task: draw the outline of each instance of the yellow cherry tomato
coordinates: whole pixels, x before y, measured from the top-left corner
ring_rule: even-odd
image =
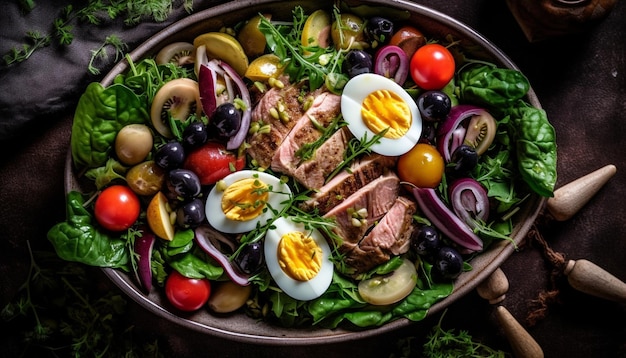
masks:
[[[445,167],[443,158],[434,146],[424,143],[417,143],[411,150],[399,157],[397,165],[397,172],[401,181],[408,182],[418,187],[425,188],[434,188],[438,186],[441,181]]]

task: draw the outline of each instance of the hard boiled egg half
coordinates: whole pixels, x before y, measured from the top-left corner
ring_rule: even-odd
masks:
[[[314,299],[325,293],[331,283],[333,275],[333,265],[330,259],[331,250],[328,243],[318,230],[305,228],[303,224],[294,222],[291,218],[281,217],[274,221],[271,229],[267,231],[264,244],[264,252],[266,265],[272,277],[280,289],[296,300],[306,301]]]
[[[348,128],[356,138],[369,140],[386,129],[388,130],[378,143],[372,145],[371,149],[381,155],[398,156],[407,152],[419,141],[422,130],[422,121],[415,101],[402,87],[392,80],[383,76],[372,73],[364,73],[351,78],[344,88],[341,98],[341,110],[343,118],[348,124]]]
[[[264,225],[275,216],[275,212],[281,211],[288,202],[292,193],[288,185],[282,182],[276,177],[267,173],[251,170],[243,170],[229,174],[212,188],[206,200],[206,214],[209,224],[219,231],[226,233],[238,233],[249,232],[256,228],[257,224]]]

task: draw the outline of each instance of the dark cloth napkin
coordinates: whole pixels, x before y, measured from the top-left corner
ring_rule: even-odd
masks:
[[[624,125],[626,108],[626,4],[619,2],[604,21],[582,33],[534,43],[528,42],[504,2],[481,0],[414,1],[434,8],[471,26],[508,54],[528,77],[557,132],[559,186],[608,164],[616,164],[618,172],[577,215],[565,222],[551,222],[541,226],[541,232],[552,249],[565,255],[567,259],[589,259],[622,280],[626,280],[626,210]],[[164,23],[149,22],[130,28],[118,21],[100,26],[76,25],[74,43],[66,47],[52,45],[35,53],[26,62],[0,69],[0,304],[4,306],[11,299],[26,276],[29,262],[26,243],[37,249],[50,249],[45,236],[51,225],[65,218],[63,183],[65,161],[68,148],[72,113],[79,96],[90,81],[98,81],[113,63],[101,63],[102,75],[91,75],[86,71],[91,51],[99,46],[107,35],[117,34],[132,48],[187,13],[177,1],[173,15]],[[510,289],[503,304],[523,324],[544,350],[546,357],[626,357],[626,307],[584,294],[571,288],[563,278],[551,282],[551,267],[540,246],[526,244],[501,266],[510,281]],[[143,308],[132,306],[131,315],[139,329],[164,336],[177,356],[188,357],[209,354],[213,356],[258,356],[341,357],[356,355],[364,357],[387,357],[398,338],[413,336],[422,337],[436,321],[437,316],[402,330],[362,341],[310,347],[262,346],[230,342],[197,333],[149,315]],[[51,32],[51,20],[56,17],[65,1],[36,1],[37,8],[25,17],[20,13],[16,1],[0,2],[0,54],[24,42],[26,31]],[[472,291],[450,307],[445,319],[446,327],[466,330],[477,339],[509,351],[508,343],[493,319],[492,307]],[[549,289],[557,289],[559,301],[548,307],[545,318],[531,327],[525,323],[531,309],[530,302]],[[194,1],[195,12],[219,3],[219,1]]]

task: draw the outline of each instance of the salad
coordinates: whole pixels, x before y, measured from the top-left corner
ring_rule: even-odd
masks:
[[[67,193],[67,220],[52,227],[47,234],[60,258],[129,272],[145,293],[160,292],[175,312],[206,310],[217,315],[238,312],[285,327],[376,327],[400,318],[418,321],[425,317],[431,305],[453,293],[455,278],[471,268],[471,259],[488,249],[494,241],[510,240],[516,212],[530,196],[551,196],[556,182],[556,148],[554,130],[543,111],[525,101],[530,84],[520,72],[467,56],[455,38],[429,38],[415,25],[391,18],[361,15],[353,9],[336,7],[305,13],[301,7],[293,8],[293,19],[273,19],[271,14],[260,14],[238,24],[166,46],[155,56],[136,61],[108,87],[92,82],[78,102],[71,135],[72,162],[82,190]]]

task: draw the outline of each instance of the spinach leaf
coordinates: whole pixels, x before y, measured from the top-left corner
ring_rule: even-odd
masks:
[[[223,275],[224,271],[222,267],[207,256],[202,252],[199,251],[195,252],[189,252],[175,256],[174,259],[169,262],[170,266],[182,274],[187,277],[200,279],[202,278],[206,278],[210,280],[217,280]]]
[[[503,68],[498,68],[494,66],[484,64],[477,66],[472,66],[465,69],[460,72],[459,95],[461,101],[489,107],[493,108],[502,109],[509,107],[525,96],[530,88],[529,80],[520,72],[516,70]]]
[[[519,170],[524,180],[534,192],[545,197],[552,197],[557,178],[557,150],[554,127],[549,123],[545,111],[531,106],[520,100],[517,105],[508,111],[511,118],[511,129],[515,143]]]
[[[94,82],[89,85],[84,94],[80,97],[75,114],[71,134],[71,151],[74,163],[78,168],[85,167],[97,167],[105,165],[110,155],[116,135],[121,128],[128,124],[147,122],[149,117],[146,105],[132,90],[122,84],[114,84],[106,88],[99,83]]]
[[[59,257],[65,260],[83,263],[91,266],[121,268],[128,272],[129,254],[126,248],[126,240],[109,236],[92,226],[93,218],[89,211],[83,206],[84,200],[81,193],[73,191],[67,194],[67,221],[56,224],[47,232],[47,237],[55,249]]]

